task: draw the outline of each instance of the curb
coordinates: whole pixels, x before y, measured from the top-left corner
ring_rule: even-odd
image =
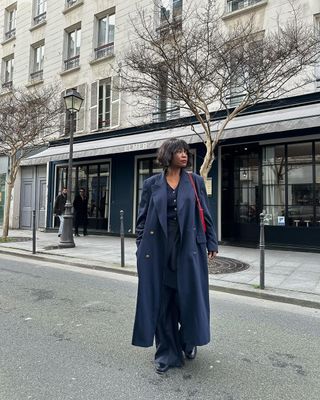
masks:
[[[285,293],[272,293],[268,292],[268,289],[261,290],[261,289],[250,289],[244,284],[237,284],[237,287],[223,286],[213,284],[209,284],[209,290],[260,299],[296,305],[309,308],[320,309],[320,295],[319,297],[319,301],[299,298],[291,296],[289,291]],[[13,250],[8,250],[0,249],[0,254],[4,254],[23,258],[27,257],[30,259],[43,261],[55,264],[65,264],[71,266],[101,271],[111,272],[131,276],[137,277],[137,272],[123,269],[118,264],[114,264],[114,266],[102,266],[91,264],[83,264],[79,262],[58,258],[63,256],[55,255],[51,258],[48,253],[37,252],[37,254],[30,254],[30,252],[26,250],[21,250],[17,252]],[[317,296],[310,293],[309,296]],[[300,295],[303,295],[302,291]]]

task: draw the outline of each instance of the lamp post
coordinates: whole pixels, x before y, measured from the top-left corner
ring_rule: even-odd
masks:
[[[80,94],[74,89],[68,89],[65,94],[64,99],[66,109],[70,112],[71,116],[70,121],[70,130],[69,153],[68,167],[67,198],[65,208],[64,221],[62,233],[60,238],[59,247],[62,248],[71,248],[75,247],[73,236],[73,219],[71,199],[72,189],[72,174],[73,152],[73,145],[74,123],[74,114],[80,111],[83,100]]]

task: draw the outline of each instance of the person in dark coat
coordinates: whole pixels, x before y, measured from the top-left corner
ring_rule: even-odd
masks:
[[[79,193],[75,198],[73,204],[75,216],[75,236],[79,236],[79,227],[82,226],[83,228],[83,235],[85,236],[87,235],[88,215],[88,200],[84,188],[80,188]]]
[[[164,373],[170,368],[183,366],[184,358],[195,359],[197,347],[207,344],[210,340],[208,267],[207,262],[217,254],[218,248],[216,235],[208,206],[208,201],[203,178],[195,174],[191,174],[197,194],[204,212],[206,231],[202,225],[195,193],[189,174],[184,169],[190,165],[190,156],[189,147],[185,141],[177,139],[169,139],[163,143],[158,152],[158,161],[164,171],[145,180],[139,207],[136,227],[137,239],[137,251],[138,287],[136,311],[132,341],[133,346],[152,347],[155,338],[156,349],[155,358],[156,373]]]
[[[60,223],[58,233],[58,237],[60,237],[62,233],[63,229],[64,221],[65,205],[67,200],[67,188],[65,187],[64,186],[60,194],[56,197],[54,205],[54,213],[59,219]]]

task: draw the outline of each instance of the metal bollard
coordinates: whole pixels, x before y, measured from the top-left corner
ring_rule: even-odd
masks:
[[[125,253],[124,236],[124,211],[122,210],[120,210],[120,229],[121,247],[121,267],[125,267]]]
[[[36,254],[36,212],[34,209],[32,212],[32,253],[35,254]]]
[[[260,215],[260,246],[259,244],[260,252],[260,289],[265,289],[265,240],[264,229],[265,215],[263,211]]]

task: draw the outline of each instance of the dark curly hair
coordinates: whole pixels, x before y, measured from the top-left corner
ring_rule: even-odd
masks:
[[[158,150],[157,155],[157,162],[163,169],[167,169],[170,165],[172,160],[173,155],[180,150],[184,150],[186,151],[188,156],[188,160],[187,167],[191,166],[191,155],[189,146],[184,140],[175,138],[172,138],[167,140],[162,144]]]

